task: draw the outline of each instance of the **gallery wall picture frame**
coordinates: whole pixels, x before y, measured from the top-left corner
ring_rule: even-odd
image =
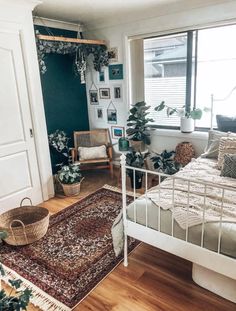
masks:
[[[114,139],[118,139],[122,137],[124,137],[124,127],[118,126],[111,126],[112,138]]]
[[[108,48],[108,53],[109,63],[119,62],[118,61],[118,49],[117,47],[113,47],[109,49]]]
[[[98,96],[98,90],[89,90],[89,94],[90,102],[91,105],[99,105]]]
[[[100,99],[110,99],[110,88],[99,88],[99,91]]]
[[[112,101],[111,101],[107,109],[107,122],[110,124],[117,124],[117,110],[115,106]]]
[[[95,110],[95,114],[96,120],[100,122],[104,121],[104,108],[102,107],[96,107]]]
[[[113,99],[116,101],[122,101],[123,94],[122,89],[122,85],[114,85],[113,88]]]
[[[123,78],[123,64],[112,64],[114,65],[110,65],[108,66],[109,74],[109,80],[122,80]]]
[[[98,82],[101,83],[105,83],[105,71],[106,70],[102,69],[98,72]]]

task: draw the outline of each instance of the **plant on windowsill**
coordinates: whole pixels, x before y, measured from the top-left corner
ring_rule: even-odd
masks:
[[[126,154],[126,164],[129,166],[137,168],[143,168],[144,166],[144,161],[147,154],[143,155],[140,151],[135,151],[134,149],[130,148],[130,152]],[[143,172],[137,171],[134,172],[132,169],[127,169],[127,175],[129,176],[131,184],[131,188],[133,189],[135,185],[135,189],[139,189],[143,186],[142,185]]]
[[[83,179],[80,170],[79,164],[74,164],[70,162],[72,162],[72,158],[70,154],[70,149],[68,145],[69,139],[64,131],[56,130],[55,132],[49,135],[49,145],[53,148],[60,154],[64,156],[65,160],[61,163],[55,165],[60,168],[56,175],[56,178],[61,185],[66,196],[72,196],[80,194],[80,186]],[[66,165],[63,165],[65,161],[66,163]]]
[[[145,144],[150,145],[151,142],[150,137],[150,133],[149,131],[150,129],[148,125],[150,122],[154,122],[154,120],[146,116],[149,114],[148,109],[150,108],[143,100],[142,102],[138,102],[132,106],[130,110],[130,114],[128,118],[127,123],[128,128],[126,131],[129,140],[130,140],[132,147],[136,149],[138,151],[144,151],[145,149]]]
[[[203,110],[199,108],[190,109],[189,111],[185,109],[185,105],[181,108],[173,108],[167,105],[166,105],[164,101],[163,101],[154,109],[157,111],[161,111],[165,109],[168,117],[175,114],[180,117],[180,126],[181,132],[186,133],[190,133],[194,131],[194,120],[200,120],[203,114],[203,112],[208,112],[211,110],[208,108],[204,108]]]
[[[0,290],[0,310],[3,311],[16,311],[27,310],[27,307],[32,296],[32,292],[31,290],[27,288],[24,290],[19,291],[20,286],[21,288],[22,281],[18,279],[14,280],[8,280],[12,288],[12,289],[9,294],[3,289]],[[4,277],[5,275],[5,271],[1,263],[0,264],[0,277]],[[6,232],[2,231],[0,231],[0,241],[6,238],[7,236]],[[15,290],[17,294],[13,295],[12,294],[13,290]]]

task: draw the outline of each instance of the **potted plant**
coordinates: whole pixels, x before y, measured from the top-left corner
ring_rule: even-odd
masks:
[[[132,106],[130,110],[130,114],[128,118],[127,123],[128,128],[126,131],[128,137],[131,142],[133,149],[144,151],[145,149],[145,144],[150,145],[151,142],[150,137],[150,133],[149,131],[150,129],[148,125],[150,122],[154,122],[154,120],[146,116],[149,114],[148,110],[150,107],[149,105],[148,107],[144,101],[141,102],[138,102]]]
[[[32,296],[32,292],[30,289],[26,288],[25,290],[21,290],[19,291],[20,286],[21,288],[22,281],[18,279],[14,280],[9,279],[8,281],[11,285],[12,289],[9,294],[3,289],[0,290],[0,310],[3,311],[17,311],[26,310]],[[3,277],[5,276],[5,271],[1,263],[0,264],[0,276]],[[7,236],[5,232],[1,231],[0,232],[0,240],[5,239]],[[17,294],[13,295],[13,294],[13,290],[15,290]]]
[[[129,167],[130,166],[137,168],[143,168],[144,166],[144,160],[147,155],[144,156],[140,151],[135,151],[132,147],[130,152],[126,154],[126,163]],[[130,178],[130,179],[132,190],[135,186],[136,189],[140,189],[142,186],[142,184],[143,172],[137,171],[134,172],[132,169],[127,169],[127,174]]]
[[[70,153],[70,149],[68,145],[69,139],[64,131],[56,130],[55,132],[49,135],[49,145],[59,153],[63,156],[63,163],[57,163],[56,165],[59,169],[56,175],[56,179],[61,185],[66,196],[71,196],[80,194],[80,185],[83,179],[80,170],[79,164],[75,164],[71,163],[72,159]]]
[[[179,171],[180,167],[180,166],[174,159],[175,151],[171,151],[169,152],[166,150],[165,150],[159,154],[157,152],[153,157],[152,155],[151,159],[154,165],[154,169],[165,174],[172,175]]]
[[[194,108],[189,110],[186,110],[184,105],[182,108],[173,108],[167,105],[166,105],[164,101],[163,101],[154,109],[157,111],[161,111],[165,109],[166,109],[167,115],[168,117],[174,114],[176,114],[181,118],[180,121],[180,128],[181,132],[186,133],[190,133],[194,131],[194,120],[200,120],[202,116],[203,112],[207,112],[211,109],[207,108],[202,109],[198,108]]]
[[[66,165],[62,166],[60,170],[58,171],[57,176],[58,180],[62,186],[65,195],[67,196],[71,196],[78,195],[80,192],[80,185],[83,179],[80,170],[79,164],[68,164],[70,165]]]

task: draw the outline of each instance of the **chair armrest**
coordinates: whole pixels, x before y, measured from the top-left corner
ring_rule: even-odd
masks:
[[[71,151],[72,163],[73,163],[78,160],[77,159],[78,154],[76,148],[71,148],[70,151]]]
[[[110,145],[107,145],[107,152],[109,159],[112,159],[112,155],[113,151],[112,145],[108,144]]]

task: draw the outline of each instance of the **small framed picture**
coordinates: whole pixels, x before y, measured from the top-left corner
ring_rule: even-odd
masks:
[[[123,79],[123,64],[117,64],[113,65],[109,65],[109,80],[119,80]]]
[[[110,124],[117,124],[117,110],[115,109],[109,109],[108,107],[107,112],[107,122]]]
[[[114,85],[113,88],[113,98],[117,101],[121,101],[122,99],[122,86],[120,85]]]
[[[109,49],[108,52],[109,63],[119,62],[118,61],[118,49],[117,47],[113,47]]]
[[[103,121],[104,119],[104,111],[103,107],[96,107],[96,112],[95,110],[96,116],[96,120],[99,121]]]
[[[105,82],[105,71],[104,70],[100,70],[102,71],[98,72],[98,82]]]
[[[114,139],[118,139],[122,137],[124,137],[124,127],[112,126],[111,128],[112,134],[112,138]]]
[[[92,105],[97,105],[99,104],[98,99],[98,91],[96,90],[91,90],[89,91],[90,103]]]
[[[110,99],[110,88],[99,88],[100,99]]]

